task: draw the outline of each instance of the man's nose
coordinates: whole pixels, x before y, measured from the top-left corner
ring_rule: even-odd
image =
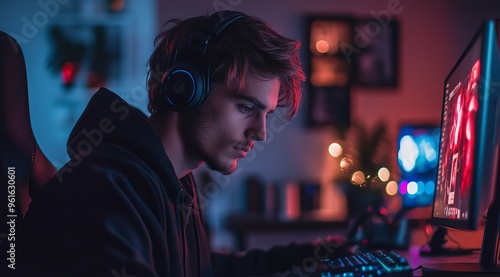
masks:
[[[265,141],[266,139],[266,116],[262,118],[256,119],[255,125],[251,127],[249,131],[248,138],[250,140]]]

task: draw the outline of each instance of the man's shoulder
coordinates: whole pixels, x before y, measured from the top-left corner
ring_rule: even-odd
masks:
[[[141,176],[157,176],[156,172],[144,161],[132,152],[121,146],[106,143],[94,149],[86,155],[76,155],[61,168],[57,173],[55,177],[59,181],[64,181],[65,176],[70,178],[79,180],[89,178],[96,180],[103,178],[108,179],[113,176],[119,175],[126,176],[133,176],[137,178]]]
[[[155,206],[157,202],[164,201],[169,197],[161,179],[147,164],[141,161],[131,153],[124,150],[116,149],[110,146],[100,149],[86,157],[82,158],[81,162],[71,161],[61,168],[55,176],[46,183],[34,201],[45,207],[52,207],[56,209],[84,210],[90,214],[92,209],[95,213],[105,213],[110,203],[127,203],[135,207],[143,206],[146,201],[150,205]]]

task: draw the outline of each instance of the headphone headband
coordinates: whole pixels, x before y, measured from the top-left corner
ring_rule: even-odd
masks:
[[[246,14],[240,12],[234,11],[223,10],[213,14],[207,18],[200,28],[200,29],[216,36],[219,36],[222,31],[223,31],[236,20],[241,19],[247,17]]]

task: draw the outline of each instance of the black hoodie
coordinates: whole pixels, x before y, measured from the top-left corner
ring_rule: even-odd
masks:
[[[67,146],[71,160],[54,176],[34,198],[24,220],[19,239],[19,254],[17,270],[22,276],[134,276],[138,277],[159,276],[212,276],[208,243],[203,226],[192,175],[178,179],[157,135],[146,119],[145,115],[133,108],[109,90],[101,88],[93,97],[72,131]]]
[[[93,97],[72,131],[67,146],[71,160],[34,196],[19,232],[16,270],[17,276],[50,277],[64,276],[79,277],[121,276],[134,277],[170,276],[175,277],[208,276],[254,276],[282,272],[287,276],[322,253],[321,257],[343,255],[343,249],[326,245],[298,244],[292,243],[286,246],[276,246],[266,251],[255,249],[242,255],[232,254],[210,253],[192,173],[179,180],[158,136],[147,121],[145,116],[109,90],[101,88]]]

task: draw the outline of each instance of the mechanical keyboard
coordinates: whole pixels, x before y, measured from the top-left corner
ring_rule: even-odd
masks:
[[[320,260],[316,272],[311,276],[320,277],[355,277],[380,276],[401,277],[412,276],[413,271],[406,259],[394,251],[380,250],[372,250],[368,251],[364,251],[348,256],[331,259]]]

